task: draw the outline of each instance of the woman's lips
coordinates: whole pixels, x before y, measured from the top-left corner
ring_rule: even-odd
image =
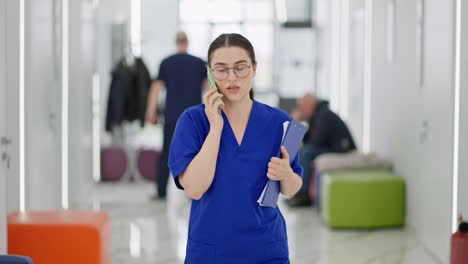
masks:
[[[227,89],[228,92],[233,93],[237,93],[240,89],[240,87],[238,86],[229,86]]]

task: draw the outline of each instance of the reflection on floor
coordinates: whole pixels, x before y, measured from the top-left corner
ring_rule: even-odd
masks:
[[[153,185],[146,182],[134,183],[99,184],[93,188],[92,193],[87,199],[73,207],[83,209],[96,209],[105,210],[110,213],[112,221],[112,264],[137,264],[155,263],[174,264],[183,263],[186,243],[189,203],[182,193],[171,186],[167,202],[156,202],[148,200],[154,189]],[[394,229],[375,231],[334,231],[323,226],[315,209],[310,208],[296,209],[290,209],[281,202],[280,206],[288,224],[288,232],[290,247],[291,264],[355,264],[394,264],[398,263],[407,264],[425,264],[442,263],[433,257],[433,254],[422,246],[411,231],[406,229]]]

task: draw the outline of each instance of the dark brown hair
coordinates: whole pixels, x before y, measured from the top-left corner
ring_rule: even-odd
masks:
[[[208,64],[211,64],[211,57],[215,50],[222,47],[233,47],[231,46],[239,47],[246,50],[252,62],[253,66],[257,64],[255,57],[254,49],[251,43],[248,39],[241,35],[236,33],[229,33],[227,34],[222,34],[215,39],[210,45],[208,51]],[[250,98],[253,100],[254,98],[254,92],[252,87],[249,93]]]

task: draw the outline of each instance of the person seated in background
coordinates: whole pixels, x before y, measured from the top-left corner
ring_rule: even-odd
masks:
[[[342,153],[355,150],[356,146],[349,129],[341,118],[329,108],[329,102],[318,98],[314,95],[310,94],[306,94],[297,100],[297,108],[293,110],[291,114],[294,119],[301,121],[307,121],[309,127],[303,141],[303,145],[300,151],[300,162],[304,169],[303,176],[303,184],[301,190],[294,196],[286,201],[289,206],[303,206],[312,204],[309,194],[310,181],[312,181],[311,168],[312,162],[320,155],[326,153]]]

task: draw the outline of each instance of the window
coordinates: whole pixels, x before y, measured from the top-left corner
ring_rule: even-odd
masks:
[[[181,29],[185,31],[188,35],[190,44],[189,48],[191,53],[206,60],[207,52],[209,45],[214,38],[223,33],[240,33],[249,39],[253,45],[255,50],[258,63],[254,87],[258,91],[272,91],[273,63],[274,21],[274,0],[180,0],[179,5],[179,18]]]

